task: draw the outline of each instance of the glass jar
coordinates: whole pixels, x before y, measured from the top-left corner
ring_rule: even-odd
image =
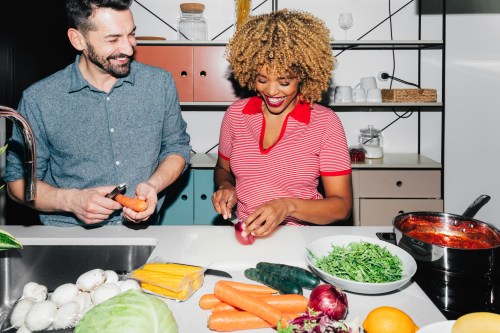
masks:
[[[181,3],[180,6],[181,12],[181,16],[178,21],[178,40],[185,40],[196,41],[207,40],[207,25],[203,13],[205,8],[204,4],[198,3]]]
[[[368,125],[368,127],[360,130],[360,134],[358,137],[358,143],[361,145],[369,146],[374,147],[379,147],[381,144],[381,135],[380,130],[376,129],[375,129],[373,125]]]

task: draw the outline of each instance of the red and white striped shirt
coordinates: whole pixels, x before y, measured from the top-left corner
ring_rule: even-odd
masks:
[[[236,179],[237,205],[237,216],[243,221],[257,208],[264,203],[274,199],[288,197],[307,199],[323,199],[317,188],[320,176],[335,176],[351,174],[351,166],[344,129],[337,115],[330,108],[315,104],[312,110],[308,104],[300,103],[286,116],[279,138],[276,143],[267,149],[263,149],[263,141],[265,122],[261,107],[263,101],[258,97],[252,97],[234,102],[225,113],[221,127],[219,145],[219,157],[230,161],[231,169]],[[294,225],[301,224],[299,220],[288,216],[282,224]]]

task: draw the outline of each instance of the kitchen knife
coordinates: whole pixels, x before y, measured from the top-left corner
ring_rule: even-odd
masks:
[[[228,278],[232,278],[232,276],[227,272],[220,270],[208,268],[208,269],[205,270],[205,275],[211,275]]]

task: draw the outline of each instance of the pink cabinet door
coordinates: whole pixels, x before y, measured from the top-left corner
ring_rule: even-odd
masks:
[[[225,46],[195,46],[194,49],[194,96],[193,100],[196,102],[231,102],[237,99],[233,87],[231,80],[229,79],[230,73],[229,63],[225,60],[224,56]]]
[[[162,68],[172,73],[173,77],[175,81],[180,100],[180,102],[193,102],[193,46],[174,46],[152,45],[140,45],[136,47],[135,58],[137,61]]]

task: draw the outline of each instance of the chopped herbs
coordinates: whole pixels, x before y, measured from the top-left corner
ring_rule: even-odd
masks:
[[[392,254],[384,247],[367,242],[361,241],[359,242],[352,242],[344,246],[338,246],[332,245],[332,249],[330,253],[323,257],[319,257],[308,250],[315,261],[318,268],[330,274],[340,278],[361,282],[376,283],[384,283],[396,281],[401,279],[403,269],[401,260],[397,256]]]

